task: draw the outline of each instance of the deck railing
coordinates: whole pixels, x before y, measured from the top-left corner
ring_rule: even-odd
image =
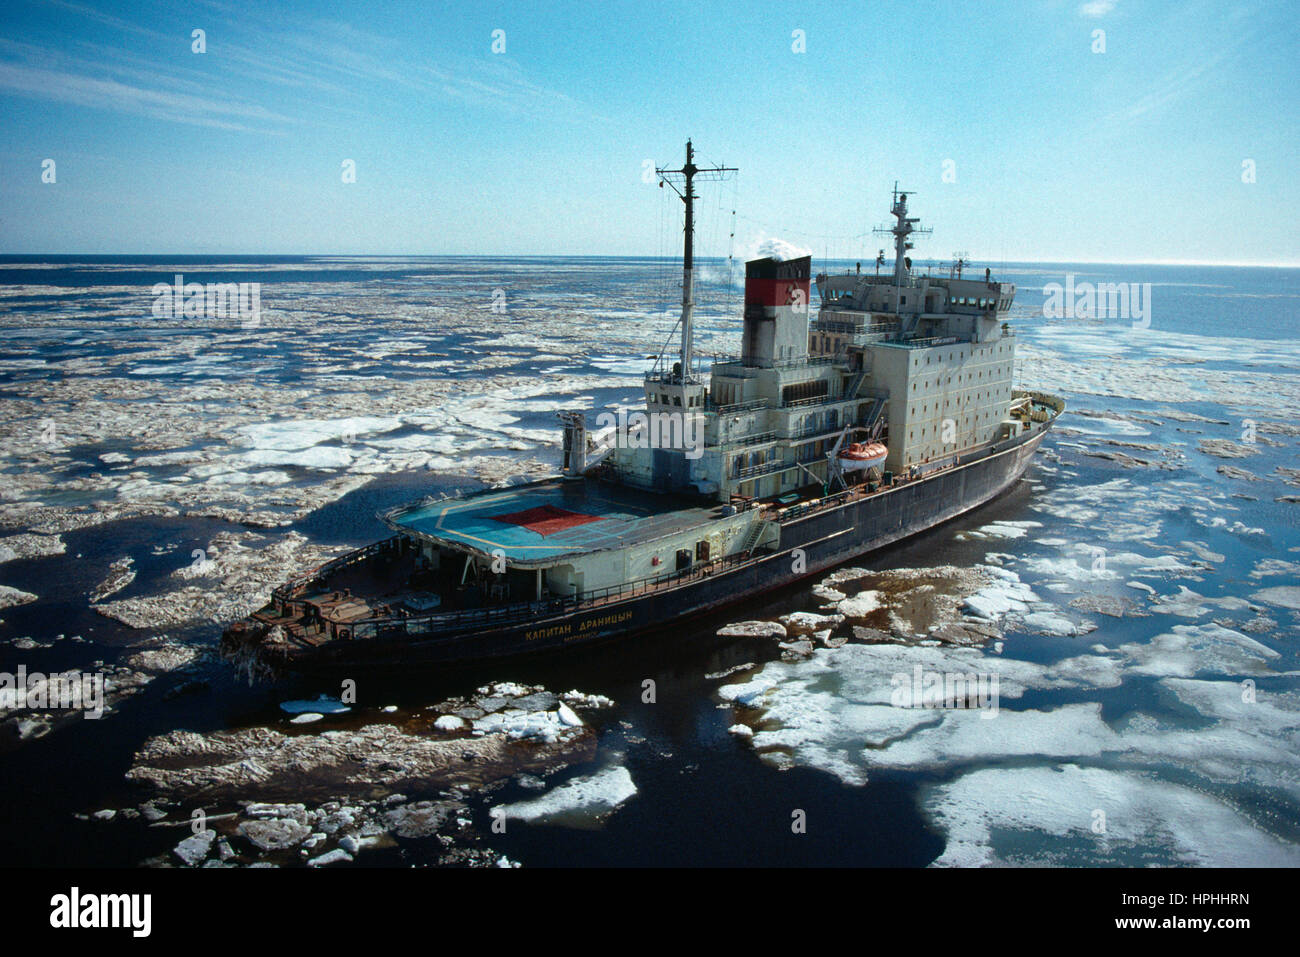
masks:
[[[435,632],[455,632],[471,626],[508,623],[573,612],[678,586],[687,582],[708,577],[725,568],[729,568],[757,559],[753,554],[734,554],[670,574],[649,577],[585,592],[580,596],[561,597],[485,608],[478,608],[393,618],[387,617],[358,620],[342,627],[354,638],[364,639],[383,634],[429,634]],[[336,636],[340,626],[331,623]]]
[[[753,446],[771,443],[777,441],[778,435],[774,430],[739,438],[729,439],[719,444],[723,447],[727,448]]]
[[[705,411],[722,415],[760,410],[769,406],[770,402],[764,399],[759,399],[746,402],[720,405],[710,404],[706,405]]]
[[[733,477],[740,479],[747,479],[794,467],[792,463],[777,460],[772,462],[762,463],[741,468],[735,469]]]
[[[382,551],[391,549],[400,535],[395,535],[324,563],[282,584],[272,591],[272,597],[278,601],[291,601],[300,597],[313,585],[322,584],[325,578],[355,564],[365,561]]]

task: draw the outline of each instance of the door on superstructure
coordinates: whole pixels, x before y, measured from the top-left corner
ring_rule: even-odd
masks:
[[[683,488],[689,483],[689,462],[680,451],[653,449],[652,454],[652,482],[654,488],[664,491]]]

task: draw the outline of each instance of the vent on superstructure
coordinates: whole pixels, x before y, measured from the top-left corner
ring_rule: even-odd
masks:
[[[782,404],[826,396],[828,393],[829,383],[822,379],[786,385],[782,390]]]

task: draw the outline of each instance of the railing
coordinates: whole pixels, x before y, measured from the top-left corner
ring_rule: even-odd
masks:
[[[714,412],[721,415],[738,413],[763,409],[769,407],[769,400],[759,399],[746,402],[721,405],[706,405],[705,411]]]
[[[735,471],[733,478],[746,479],[793,467],[793,465],[780,461],[776,461],[740,468]]]
[[[865,323],[857,323],[835,320],[816,319],[811,324],[811,330],[817,332],[833,332],[851,334],[856,334],[868,331]]]
[[[786,401],[781,403],[781,408],[796,408],[810,406],[827,404],[835,402],[846,401],[842,396],[823,395],[804,399]]]
[[[752,446],[766,444],[777,441],[779,436],[774,430],[754,435],[736,439],[731,439],[721,443],[722,447],[726,448]]]
[[[897,328],[898,318],[877,319],[872,317],[882,312],[878,310],[827,309],[823,311],[831,314],[824,317],[820,315],[811,321],[810,326],[813,331],[831,331],[861,334],[886,334]],[[838,318],[845,315],[853,317],[848,319]]]
[[[670,371],[658,371],[652,370],[644,373],[644,382],[653,382],[674,385],[683,385],[683,379],[681,375]],[[685,384],[696,384],[704,382],[708,376],[693,371],[685,377]]]
[[[804,356],[795,358],[775,360],[760,366],[746,365],[741,357],[735,356],[730,356],[723,359],[715,360],[711,371],[725,375],[733,375],[728,370],[734,367],[744,370],[753,370],[740,372],[739,375],[751,375],[765,369],[779,369],[794,368],[807,365],[821,366],[834,363],[834,357],[826,356]]]
[[[822,274],[816,278],[819,283],[823,280],[836,280],[851,279],[855,281],[854,286],[866,285],[883,286],[891,288],[919,288],[923,282],[932,282],[936,278],[944,278],[931,276],[921,277],[912,276],[898,281],[892,272],[876,274],[853,273],[837,274]]]
[[[793,506],[784,510],[780,515],[778,520],[782,523],[844,504],[851,496],[851,492],[845,491],[826,498],[820,499],[814,502]]]
[[[586,592],[579,596],[520,603],[490,608],[469,609],[400,618],[380,618],[362,619],[345,626],[353,638],[373,637],[381,633],[426,634],[438,631],[454,632],[468,626],[505,623],[539,618],[543,616],[568,613],[679,586],[688,582],[709,577],[720,571],[754,560],[750,554],[737,553],[672,574],[654,576]]]
[[[272,591],[272,597],[281,602],[295,600],[307,591],[310,585],[324,585],[324,579],[350,566],[367,560],[382,551],[390,550],[401,535],[395,535],[329,561],[282,584]]]
[[[414,502],[404,502],[381,511],[377,513],[377,517],[390,528],[395,524],[397,516],[407,513],[418,511],[449,500],[451,496],[445,492],[427,495]]]
[[[942,345],[963,343],[972,341],[968,336],[940,336],[915,339],[899,340],[888,344],[896,345],[906,348],[925,348]]]
[[[819,425],[815,425],[798,430],[788,430],[780,436],[787,441],[799,441],[811,438],[820,438],[835,435],[842,431],[842,426],[831,427]]]
[[[712,374],[732,378],[752,378],[757,376],[761,370],[757,367],[747,366],[737,360],[714,364],[711,370]]]
[[[1025,432],[977,449],[956,453],[949,457],[912,467],[911,474],[895,476],[890,486],[881,486],[877,492],[868,495],[881,494],[898,487],[909,484],[937,472],[962,467],[1005,452],[1024,442],[1029,434],[1037,429],[1041,430],[1048,423],[1035,423],[1033,427]],[[783,523],[834,507],[862,493],[862,485],[814,502],[789,508],[780,513],[776,521]],[[1048,393],[1029,393],[1035,405],[1051,408],[1059,414],[1065,408],[1062,400]]]
[[[834,357],[826,356],[807,356],[801,359],[780,360],[773,363],[772,368],[782,369],[796,367],[804,365],[812,365],[816,366],[825,365],[830,365],[835,361]]]

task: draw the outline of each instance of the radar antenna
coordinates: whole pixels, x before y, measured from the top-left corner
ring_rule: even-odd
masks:
[[[900,192],[896,181],[894,186],[891,213],[897,221],[893,226],[883,225],[872,230],[875,235],[893,235],[895,239],[895,267],[894,271],[895,285],[904,285],[910,274],[910,258],[907,254],[913,247],[913,243],[908,240],[912,236],[929,236],[933,229],[917,227],[913,224],[919,223],[919,218],[907,217],[907,192]]]

